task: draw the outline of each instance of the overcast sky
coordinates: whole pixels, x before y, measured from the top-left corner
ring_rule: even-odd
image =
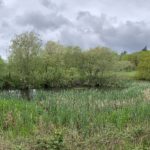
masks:
[[[130,51],[140,50],[146,45],[150,48],[150,0],[0,0],[0,56],[6,57],[8,48],[10,44],[10,40],[14,37],[15,34],[19,34],[26,31],[34,31],[40,34],[42,40],[45,42],[48,40],[58,41],[63,44],[80,46],[84,49],[86,49],[98,46],[104,46],[111,47],[113,50],[120,51],[126,50],[132,52]]]

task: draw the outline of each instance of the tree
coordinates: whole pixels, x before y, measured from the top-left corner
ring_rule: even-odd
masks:
[[[82,57],[82,49],[81,51],[80,47],[79,47],[67,46],[69,47],[65,47],[64,59],[63,57],[65,65],[66,68],[76,67],[74,68],[80,68],[80,66],[82,62],[81,63]]]
[[[145,52],[143,51],[139,51],[141,52],[136,52],[129,54],[123,56],[122,59],[122,60],[126,61],[130,61],[135,67],[135,69],[138,65],[140,61],[140,57],[141,53]]]
[[[42,81],[42,86],[47,89],[47,88],[54,87],[59,87],[61,83],[61,80],[63,72],[64,64],[63,57],[65,50],[63,46],[58,43],[52,41],[48,41],[45,46],[41,56],[42,68],[41,66],[42,71],[41,75]]]
[[[101,80],[103,79],[112,71],[114,71],[114,63],[115,65],[117,55],[109,49],[104,47],[100,48],[101,47],[97,47],[97,48],[89,50],[90,51],[84,52],[84,64],[83,62],[84,68],[83,66],[84,77],[85,75],[87,79],[90,84],[95,84],[100,85],[105,80]]]
[[[135,70],[135,68],[134,64],[129,61],[118,61],[116,65],[118,71],[131,71]]]
[[[82,59],[81,57],[82,53],[80,48],[78,47],[73,47],[69,46],[67,47],[63,46],[58,43],[50,41],[48,41],[43,51],[42,56],[43,67],[41,67],[43,71],[42,72],[42,80],[43,78],[42,86],[44,86],[44,88],[63,87],[68,87],[73,86],[79,82],[80,74],[80,63]]]
[[[0,56],[0,88],[2,88],[4,84],[4,78],[6,74],[6,64],[2,58]]]
[[[147,51],[148,50],[146,45],[142,50],[143,51]]]
[[[137,69],[138,71],[138,75],[139,79],[148,80],[150,80],[150,64],[149,66],[150,62],[150,51],[146,51],[142,53],[140,58],[140,62]]]
[[[127,55],[127,51],[122,51],[124,52],[121,52],[120,56],[120,60],[121,60]]]
[[[72,86],[77,86],[81,85],[81,79],[82,73],[81,75],[83,68],[83,54],[81,48],[79,47],[67,46],[69,47],[65,47],[65,51],[63,59],[64,59],[64,67],[65,65],[64,69],[65,71],[64,78],[66,82],[65,82],[69,87]]]
[[[9,63],[11,70],[11,74],[14,80],[16,85],[22,92],[22,96],[27,99],[30,100],[30,89],[34,87],[35,83],[37,82],[36,78],[38,75],[37,70],[38,64],[38,60],[41,47],[41,41],[38,37],[34,32],[27,32],[16,36],[12,41],[12,43],[10,47],[10,52]]]

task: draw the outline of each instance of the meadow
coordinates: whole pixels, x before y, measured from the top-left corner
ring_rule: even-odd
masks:
[[[114,150],[146,150],[150,149],[150,83],[141,81],[130,81],[127,87],[122,89],[97,89],[93,88],[89,89],[81,88],[53,91],[44,91],[40,90],[36,92],[31,102],[23,100],[15,93],[9,93],[5,91],[0,91],[0,150],[50,150],[48,149],[56,150],[64,150],[62,149],[70,150]]]

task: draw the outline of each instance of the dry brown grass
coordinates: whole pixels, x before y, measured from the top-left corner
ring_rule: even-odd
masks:
[[[1,137],[0,138],[0,150],[13,150],[12,147],[13,147],[12,144]]]
[[[150,89],[149,88],[143,91],[144,98],[144,101],[149,102],[150,102]]]
[[[11,126],[15,126],[15,119],[13,113],[14,112],[8,112],[6,115],[6,117],[3,124],[3,128],[4,130],[9,128]]]

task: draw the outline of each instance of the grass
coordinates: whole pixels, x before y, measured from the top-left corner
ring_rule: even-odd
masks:
[[[117,150],[140,149],[138,150],[149,149],[150,145],[149,138],[150,140],[150,84],[147,82],[131,82],[129,87],[121,90],[117,89],[112,90],[108,89],[107,90],[93,89],[78,89],[55,91],[39,91],[36,93],[32,102],[27,102],[24,100],[20,100],[16,93],[11,96],[6,92],[1,92],[0,97],[0,132],[1,136],[0,143],[3,143],[3,149],[19,149],[23,150],[28,149],[42,150],[53,149],[68,149],[75,150],[79,149],[96,150],[103,150],[108,149]]]
[[[125,71],[121,71],[123,72],[119,72],[116,74],[120,77],[127,79],[132,79],[132,80],[136,78],[137,76],[137,71],[131,71],[127,72]]]

